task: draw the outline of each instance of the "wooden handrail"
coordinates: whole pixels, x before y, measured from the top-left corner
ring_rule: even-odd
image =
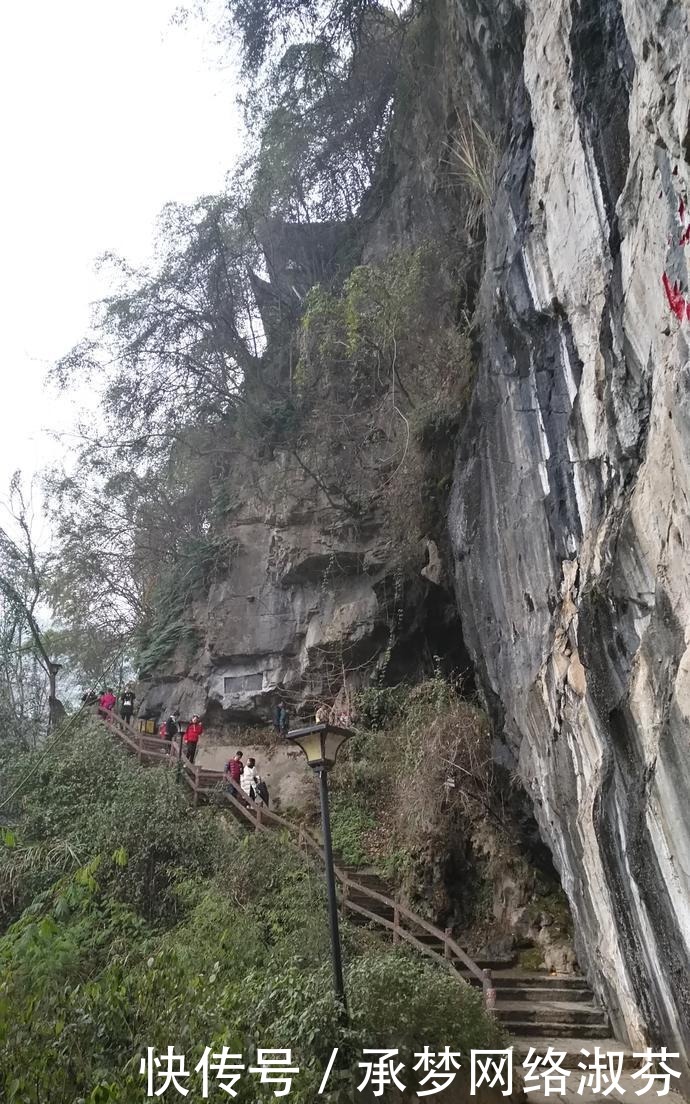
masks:
[[[448,931],[438,928],[400,902],[353,879],[348,872],[334,864],[335,876],[342,889],[342,908],[363,916],[371,922],[392,932],[394,940],[402,939],[424,954],[451,968],[458,976],[454,961],[462,962],[469,972],[482,983],[485,1000],[490,1002],[493,991],[490,971],[481,969],[454,940]],[[181,760],[183,777],[192,789],[194,802],[215,792],[226,802],[256,831],[268,832],[273,827],[286,831],[289,844],[300,850],[305,846],[325,862],[323,847],[304,826],[294,824],[265,807],[253,806],[238,798],[227,786],[220,787],[226,776],[224,771],[208,769],[192,764],[183,756]],[[142,762],[145,756],[160,761],[177,762],[179,745],[136,732],[115,715],[106,718],[96,706],[94,711],[107,729],[119,737],[128,749],[138,755]],[[382,904],[393,911],[393,921],[351,900],[353,892],[362,897]],[[402,923],[403,918],[410,925],[433,936],[443,948],[442,953],[423,942]]]

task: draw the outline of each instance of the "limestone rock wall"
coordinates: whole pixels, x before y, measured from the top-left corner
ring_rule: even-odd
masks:
[[[189,633],[171,657],[159,665],[152,678],[139,684],[140,715],[160,716],[177,707],[185,718],[203,713],[207,729],[222,739],[226,723],[267,721],[278,698],[284,695],[294,718],[298,709],[323,702],[347,705],[346,697],[367,683],[382,663],[396,663],[396,652],[414,637],[418,644],[407,651],[413,667],[420,636],[425,639],[423,595],[430,590],[442,596],[435,609],[453,613],[452,591],[441,586],[433,547],[419,545],[418,554],[401,569],[398,550],[378,515],[358,520],[356,525],[335,510],[289,455],[277,452],[272,460],[246,466],[243,504],[227,524],[225,535],[235,548],[231,564],[185,612]],[[427,560],[429,578],[422,575]]]
[[[524,30],[496,202],[488,220],[484,275],[480,295],[480,362],[476,390],[459,447],[450,519],[459,606],[465,637],[496,725],[531,794],[543,836],[550,845],[574,912],[580,961],[604,999],[617,1031],[636,1045],[648,1040],[690,1051],[690,314],[688,303],[690,144],[690,7],[662,0],[527,0],[521,8]]]
[[[393,247],[450,235],[464,242],[467,204],[447,161],[460,119],[475,118],[503,150],[496,197],[486,220],[486,247],[468,243],[468,310],[478,287],[476,386],[460,436],[449,522],[458,610],[475,671],[500,740],[502,761],[517,765],[573,907],[580,962],[604,1000],[620,1037],[690,1049],[690,382],[688,257],[690,248],[690,10],[682,0],[432,0],[408,113],[386,158],[386,177],[362,220],[364,259],[384,257]],[[144,689],[143,709],[205,712],[208,717],[265,716],[274,688],[284,685],[295,702],[329,696],[346,668],[365,683],[392,643],[407,647],[411,663],[444,567],[429,553],[403,581],[395,570],[396,553],[376,517],[356,531],[338,523],[297,470],[278,454],[258,476],[248,472],[244,505],[229,529],[239,548],[231,568],[189,612],[199,643],[191,658],[181,648]],[[251,480],[274,480],[269,493],[254,494]]]

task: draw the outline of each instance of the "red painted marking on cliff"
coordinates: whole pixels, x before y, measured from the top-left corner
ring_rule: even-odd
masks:
[[[677,281],[675,281],[672,286],[668,276],[664,271],[662,281],[669,305],[671,310],[680,322],[684,321],[686,317],[690,320],[690,303],[687,302],[682,294]]]
[[[686,197],[688,188],[680,181],[678,186],[674,187],[679,229],[668,236],[667,243],[674,261],[669,267],[674,274],[674,278],[672,282],[667,270],[663,272],[662,282],[669,307],[679,322],[690,321],[690,292],[683,292],[678,276],[682,270],[679,266],[683,264],[683,256],[675,253],[677,249],[683,250],[690,245],[690,211]],[[678,166],[675,166],[671,175],[678,176]]]

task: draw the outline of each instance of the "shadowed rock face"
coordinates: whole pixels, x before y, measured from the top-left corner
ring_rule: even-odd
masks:
[[[218,738],[228,723],[236,721],[265,722],[271,719],[273,703],[284,693],[293,718],[305,703],[332,702],[344,684],[352,694],[385,663],[392,678],[413,677],[432,662],[436,649],[446,655],[451,641],[453,668],[463,670],[466,665],[452,592],[441,573],[434,543],[420,542],[401,567],[398,547],[378,514],[355,523],[334,512],[325,498],[290,458],[277,452],[273,460],[246,466],[245,500],[224,532],[235,548],[230,570],[211,584],[185,612],[192,648],[186,640],[168,660],[159,664],[153,678],[139,684],[140,715],[161,716],[178,707],[185,719],[198,712]]]
[[[276,687],[286,688],[292,704],[304,697],[326,697],[335,693],[342,679],[342,668],[368,667],[376,661],[386,642],[395,586],[389,563],[391,555],[384,535],[374,528],[355,536],[352,525],[335,524],[311,488],[293,469],[274,472],[277,485],[261,497],[249,497],[227,532],[237,546],[230,572],[215,582],[187,613],[201,645],[192,660],[182,647],[147,688],[143,707],[157,710],[175,704],[186,714],[207,712],[210,702],[228,718],[267,719]],[[264,480],[270,475],[270,463],[261,468]],[[284,480],[286,489],[284,498],[279,491]]]
[[[481,359],[476,391],[458,452],[450,519],[458,599],[464,634],[493,718],[533,798],[542,834],[552,849],[574,912],[581,961],[606,1002],[616,1029],[637,1045],[646,1040],[690,1053],[690,355],[690,318],[680,302],[688,299],[688,189],[690,185],[690,43],[688,6],[652,0],[526,0],[524,47],[507,124],[508,146],[489,224],[481,303]]]

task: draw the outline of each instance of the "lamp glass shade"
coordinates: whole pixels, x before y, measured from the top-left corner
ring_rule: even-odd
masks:
[[[316,764],[322,762],[322,751],[321,742],[322,733],[317,731],[308,733],[302,736],[295,738],[295,741],[304,753],[307,760],[310,765]]]
[[[343,730],[336,730],[330,729],[322,733],[322,757],[325,764],[329,767],[335,764],[340,748],[351,733]]]
[[[333,728],[327,725],[320,725],[309,729],[297,730],[294,735],[287,735],[289,739],[301,748],[310,766],[315,767],[321,766],[329,768],[335,764],[340,747],[351,734],[348,730]]]

